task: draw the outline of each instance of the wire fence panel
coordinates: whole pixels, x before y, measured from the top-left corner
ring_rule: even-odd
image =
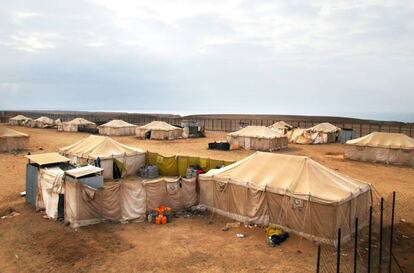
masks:
[[[414,224],[412,202],[414,195],[401,192],[395,193],[395,202],[393,207],[393,194],[387,196],[383,198],[374,199],[372,205],[371,224],[361,229],[358,226],[358,221],[356,218],[352,238],[344,244],[337,244],[336,246],[326,245],[322,245],[320,251],[319,272],[368,273],[403,273],[414,272],[412,267],[414,248]],[[338,270],[338,259],[340,262],[339,272]]]

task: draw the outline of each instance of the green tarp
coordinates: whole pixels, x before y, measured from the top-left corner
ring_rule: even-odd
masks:
[[[210,170],[224,165],[225,166],[230,165],[236,161],[227,161],[208,158],[204,158],[189,156],[183,156],[179,155],[173,156],[164,156],[160,154],[151,152],[147,152],[147,164],[155,165],[159,168],[160,174],[164,176],[179,176],[186,177],[186,171],[189,166],[198,166],[202,168],[206,172]]]

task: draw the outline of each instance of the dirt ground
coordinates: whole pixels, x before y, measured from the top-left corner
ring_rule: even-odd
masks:
[[[44,218],[25,202],[18,192],[25,191],[25,152],[16,155],[4,153],[0,155],[0,217],[10,207],[20,215],[0,220],[0,272],[146,272],[315,272],[316,244],[293,235],[280,247],[272,248],[267,245],[263,229],[241,227],[225,232],[221,229],[228,220],[214,216],[196,216],[192,218],[177,218],[173,223],[163,226],[157,226],[146,223],[132,223],[127,225],[108,223],[74,229]],[[414,169],[410,168],[343,160],[344,145],[339,144],[327,145],[289,145],[289,149],[281,153],[306,155],[327,166],[352,177],[372,183],[380,195],[387,196],[395,189],[414,196]],[[209,132],[206,138],[170,141],[139,140],[134,137],[114,137],[118,141],[128,145],[162,153],[167,155],[174,154],[193,155],[230,160],[240,160],[253,152],[247,151],[213,151],[207,149],[207,142],[226,139],[224,133]],[[30,153],[52,152],[87,136],[87,134],[58,132],[52,129],[37,129],[21,127],[10,127],[30,135]],[[414,201],[410,199],[397,204],[414,213]],[[414,250],[404,251],[406,264],[412,259]],[[235,236],[240,232],[247,234],[245,238],[240,239]],[[406,232],[413,234],[411,230]]]

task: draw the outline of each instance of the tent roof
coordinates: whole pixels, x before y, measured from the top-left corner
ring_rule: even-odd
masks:
[[[173,131],[171,130],[181,129],[179,128],[162,121],[153,121],[143,126],[138,127],[141,129],[154,130]]]
[[[270,126],[268,127],[271,128],[278,129],[293,128],[293,126],[283,121],[279,121]]]
[[[60,152],[66,155],[75,156],[85,158],[91,158],[95,159],[99,157],[99,158],[104,159],[126,155],[132,155],[141,154],[145,153],[145,151],[122,144],[108,137],[104,136],[96,136],[92,135],[69,146],[60,149]]]
[[[407,135],[399,133],[390,133],[378,132],[374,132],[368,135],[355,139],[346,141],[346,145],[366,146],[373,147],[390,148],[399,149],[414,149],[414,139],[407,136]]]
[[[41,117],[40,117],[36,119],[35,120],[35,121],[47,123],[53,124],[54,122],[54,120],[48,117],[43,116]]]
[[[309,129],[309,130],[314,131],[326,133],[330,133],[339,131],[341,129],[329,123],[325,122],[316,125],[310,128]]]
[[[37,164],[42,166],[43,165],[61,163],[68,162],[71,160],[57,153],[41,153],[43,154],[26,155],[25,157]]]
[[[0,129],[0,138],[5,138],[22,137],[27,137],[30,135],[25,134],[9,128],[1,126]]]
[[[117,128],[128,127],[135,127],[137,126],[126,122],[122,120],[113,120],[111,121],[99,126],[100,127],[113,127]]]
[[[282,194],[290,195],[301,199],[310,200],[323,203],[340,203],[369,190],[370,185],[352,178],[345,176],[326,167],[307,157],[260,152],[257,152],[242,160],[221,169],[213,169],[204,175],[200,175],[201,179],[213,177],[219,181],[226,183],[231,183]]]
[[[252,137],[259,138],[272,139],[276,138],[285,137],[285,136],[279,133],[274,131],[267,127],[263,126],[248,126],[235,132],[233,132],[228,134],[229,136],[238,137],[238,136],[243,137]]]
[[[9,119],[11,120],[30,120],[32,119],[23,115],[18,115],[12,118]]]
[[[92,122],[83,118],[76,118],[74,119],[65,123],[70,124],[79,125],[86,124],[92,124],[90,125],[96,124]]]
[[[78,178],[83,177],[88,175],[93,174],[99,173],[104,171],[104,169],[95,166],[89,165],[87,165],[85,166],[69,170],[65,172],[66,174],[75,178]]]

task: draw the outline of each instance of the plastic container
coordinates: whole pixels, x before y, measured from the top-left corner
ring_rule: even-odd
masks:
[[[161,224],[162,222],[162,224],[166,224],[167,222],[167,217],[166,216],[162,216]]]
[[[160,215],[159,214],[156,218],[156,224],[159,225],[161,224],[162,220],[162,216]]]

